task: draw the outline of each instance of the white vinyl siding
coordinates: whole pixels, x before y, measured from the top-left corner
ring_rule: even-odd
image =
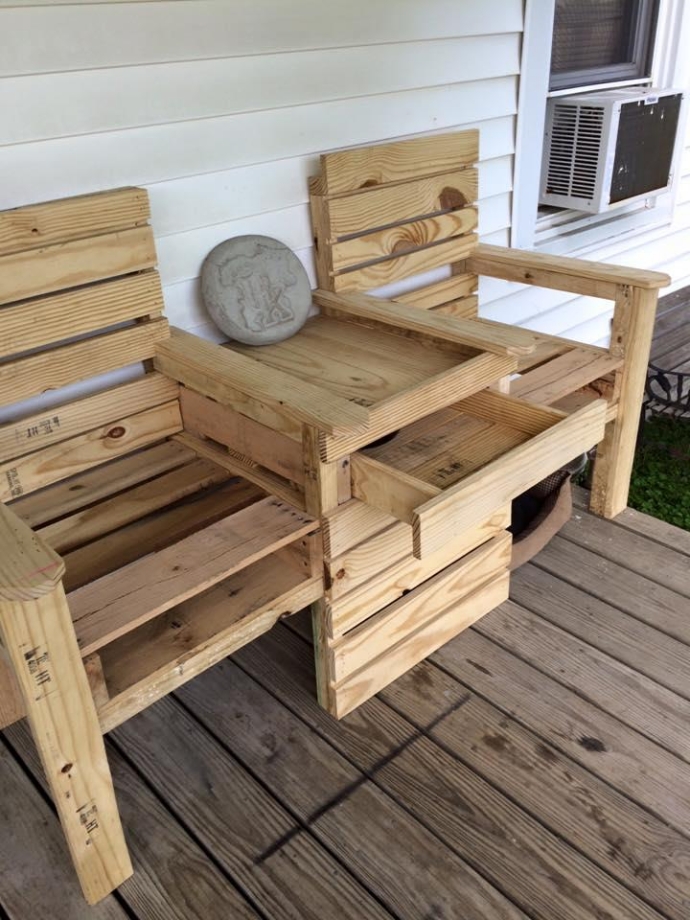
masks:
[[[312,238],[308,212],[308,177],[318,170],[318,154],[332,149],[472,126],[481,130],[480,230],[485,237],[508,242],[522,13],[522,0],[426,0],[352,0],[346,5],[313,0],[255,0],[233,3],[198,0],[14,4],[0,0],[0,109],[5,115],[0,137],[0,208],[126,185],[143,185],[149,190],[168,317],[175,324],[213,335],[198,294],[198,275],[205,255],[220,241],[246,232],[274,236],[295,250],[313,279]]]

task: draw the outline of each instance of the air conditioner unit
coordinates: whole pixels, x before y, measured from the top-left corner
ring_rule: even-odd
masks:
[[[541,204],[595,213],[601,213],[634,200],[649,197],[667,190],[670,185],[683,93],[678,90],[659,90],[637,87],[549,98],[548,102],[540,197]]]

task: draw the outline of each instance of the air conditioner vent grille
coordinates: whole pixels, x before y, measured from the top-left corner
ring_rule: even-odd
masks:
[[[546,193],[591,199],[595,196],[599,158],[604,124],[604,110],[599,106],[558,103],[554,105],[551,133],[550,153],[546,181]]]

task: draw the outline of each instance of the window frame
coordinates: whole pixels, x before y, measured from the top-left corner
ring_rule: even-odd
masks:
[[[651,77],[604,83],[550,91],[551,42],[556,0],[526,0],[516,130],[515,162],[510,237],[510,245],[516,248],[533,249],[556,254],[585,254],[613,236],[622,240],[647,228],[662,227],[671,223],[676,182],[670,192],[644,202],[596,215],[565,211],[559,225],[561,232],[553,232],[554,220],[537,218],[547,97],[602,89],[651,84],[660,88],[687,88],[690,81],[690,56],[681,52],[690,42],[690,4],[680,0],[660,0],[657,24],[653,45]],[[681,112],[680,131],[684,130],[684,106]]]
[[[633,43],[632,60],[628,62],[554,73],[550,73],[549,91],[568,89],[589,90],[591,86],[612,83],[619,85],[621,81],[633,81],[648,80],[658,19],[657,15],[651,30],[652,17],[660,3],[656,0],[639,0],[635,23],[633,27]]]

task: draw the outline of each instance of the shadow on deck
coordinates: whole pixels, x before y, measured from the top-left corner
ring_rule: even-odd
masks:
[[[509,920],[528,917],[543,920],[688,920],[690,906],[690,534],[630,510],[610,524],[579,510],[563,532],[531,563],[515,574],[511,599],[338,725],[314,702],[309,622],[300,614],[111,734],[108,743],[122,815],[136,870],[134,877],[94,909],[82,901],[24,724],[14,725],[0,740],[0,905],[10,919],[152,918],[252,918]]]

